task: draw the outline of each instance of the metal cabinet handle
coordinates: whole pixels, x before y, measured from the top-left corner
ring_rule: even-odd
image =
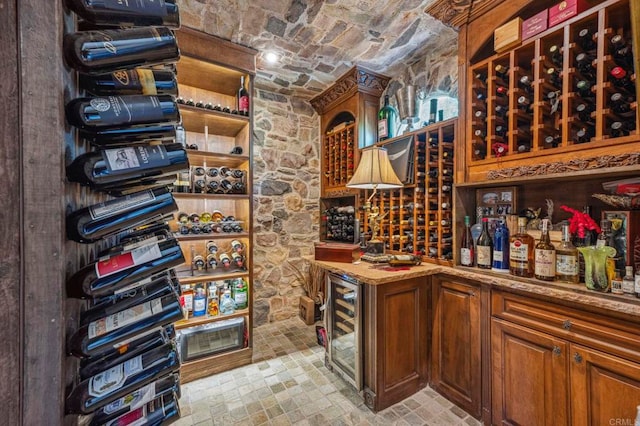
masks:
[[[570,330],[570,329],[572,326],[572,324],[570,320],[565,320],[563,323],[563,328],[566,330]]]
[[[554,346],[552,351],[555,356],[560,356],[562,352],[561,348],[558,346]]]
[[[583,359],[581,355],[580,354],[576,352],[574,356],[574,359],[576,363],[581,363]]]

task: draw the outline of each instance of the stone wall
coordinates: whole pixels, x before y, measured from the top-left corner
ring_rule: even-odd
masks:
[[[320,163],[319,129],[320,125],[318,116],[307,101],[293,96],[256,89],[254,96],[254,148],[253,159],[254,197],[254,247],[253,251],[254,277],[254,326],[297,316],[299,296],[306,294],[291,264],[300,269],[303,264],[302,256],[313,254],[313,242],[318,240],[319,231]]]

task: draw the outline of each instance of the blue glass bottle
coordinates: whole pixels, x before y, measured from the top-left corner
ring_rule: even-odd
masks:
[[[506,225],[505,219],[501,218],[497,225],[494,235],[493,260],[492,271],[509,273],[509,231]]]

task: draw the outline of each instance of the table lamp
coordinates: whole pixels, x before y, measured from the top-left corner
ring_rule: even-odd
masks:
[[[369,221],[372,231],[372,236],[367,245],[366,254],[375,256],[377,255],[384,256],[384,243],[381,238],[380,231],[380,222],[385,217],[388,212],[381,216],[378,205],[372,207],[371,201],[379,189],[391,189],[404,187],[402,183],[397,176],[390,163],[386,149],[381,147],[371,147],[365,149],[361,152],[361,156],[359,164],[353,176],[346,186],[350,188],[365,189],[372,189],[373,191],[365,203],[364,208],[368,215]]]

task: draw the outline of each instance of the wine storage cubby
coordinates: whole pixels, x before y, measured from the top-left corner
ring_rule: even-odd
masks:
[[[359,201],[357,196],[345,196],[347,197],[324,198],[320,199],[321,218],[320,223],[320,241],[329,241],[351,243],[358,243],[360,238],[359,216],[357,210]]]
[[[422,256],[424,261],[443,264],[450,264],[453,257],[452,215],[454,174],[454,151],[456,120],[448,120],[430,125],[409,134],[413,141],[413,178],[401,189],[379,191],[372,200],[372,205],[377,205],[384,216],[381,223],[381,231],[386,250],[393,253],[408,253]],[[361,231],[367,240],[371,237],[367,211],[360,209]],[[378,145],[385,146],[408,136],[407,135],[385,141]],[[360,200],[366,200],[372,193],[367,190],[360,195]]]
[[[568,159],[594,161],[600,156],[627,152],[623,145],[638,140],[637,106],[635,85],[637,74],[633,63],[631,26],[628,0],[610,1],[602,3],[557,26],[552,27],[512,49],[476,62],[469,69],[467,84],[468,90],[466,137],[466,181],[475,182],[539,173],[551,173],[562,168]],[[543,170],[546,163],[554,163],[560,166],[553,169]]]
[[[344,187],[353,175],[358,157],[358,151],[357,142],[355,138],[355,125],[353,117],[347,118],[341,123],[334,126],[324,137],[324,161],[323,178],[326,189]]]

